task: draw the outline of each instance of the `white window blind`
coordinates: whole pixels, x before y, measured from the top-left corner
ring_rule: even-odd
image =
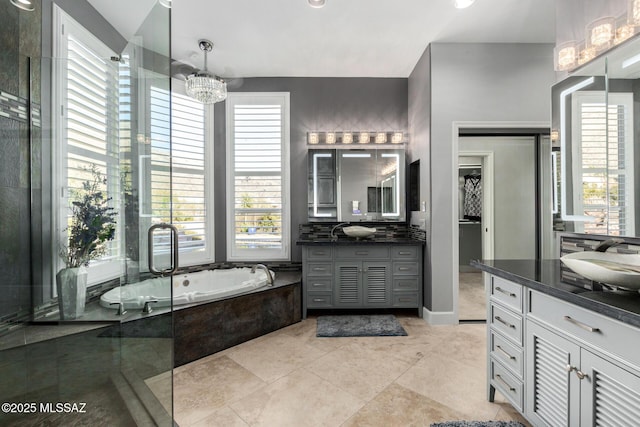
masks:
[[[289,259],[289,208],[288,201],[289,113],[289,93],[272,94],[238,93],[229,95],[227,102],[228,156],[227,166],[229,187],[227,200],[228,260],[276,260]]]
[[[212,143],[210,139],[212,123],[212,110],[195,100],[182,94],[151,86],[151,200],[152,222],[170,222],[179,229],[180,264],[184,265],[213,260],[213,236],[212,215],[213,198],[210,172],[213,168],[212,159]],[[155,247],[159,252],[170,250],[170,241],[159,232],[156,238]]]
[[[631,94],[621,93],[608,94],[608,104],[605,104],[603,95],[585,94],[580,93],[577,97],[578,128],[573,130],[578,132],[578,138],[573,138],[580,143],[572,150],[575,160],[574,174],[577,174],[582,187],[574,188],[574,206],[586,215],[592,217],[594,221],[577,225],[577,231],[591,234],[634,235],[633,213],[634,209],[634,195],[629,184],[633,182],[633,138],[632,117],[633,99]]]
[[[107,251],[101,259],[92,261],[90,265],[88,283],[94,283],[120,275],[118,260],[122,252],[121,199],[119,167],[120,108],[119,63],[111,60],[112,52],[100,41],[56,7],[55,11],[56,27],[56,58],[54,65],[56,76],[55,103],[58,107],[56,128],[58,145],[54,170],[54,188],[59,188],[60,199],[57,199],[59,217],[54,221],[60,233],[60,240],[54,243],[54,254],[58,253],[60,247],[65,245],[68,240],[67,228],[70,224],[71,204],[84,181],[93,179],[92,170],[96,170],[108,180],[103,189],[110,199],[109,203],[118,213],[115,239],[107,243]],[[58,260],[55,268],[63,268],[62,262]]]

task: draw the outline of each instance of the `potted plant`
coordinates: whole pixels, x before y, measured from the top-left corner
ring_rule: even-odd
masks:
[[[56,282],[60,315],[63,320],[78,318],[83,314],[86,296],[87,274],[87,267],[90,261],[98,258],[106,252],[106,243],[114,239],[117,212],[109,204],[110,199],[103,190],[106,186],[107,181],[94,164],[89,170],[93,178],[83,181],[82,188],[72,192],[71,214],[69,225],[65,230],[68,234],[68,244],[64,246],[60,254],[65,262],[66,268],[60,270],[56,276]]]

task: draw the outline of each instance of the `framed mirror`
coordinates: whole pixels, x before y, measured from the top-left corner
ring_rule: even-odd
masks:
[[[386,221],[401,222],[405,221],[405,159],[404,150],[398,149],[311,149],[308,154],[308,218],[310,222],[325,221],[346,221],[350,222],[373,221]]]
[[[640,38],[628,41],[577,70],[552,88],[552,128],[557,131],[557,137],[553,142],[553,153],[558,171],[555,195],[559,201],[555,215],[556,230],[595,234],[637,236],[640,229],[639,198],[636,194],[640,186],[638,169],[640,165],[640,148],[636,142],[640,126],[640,107],[636,107],[640,99]]]

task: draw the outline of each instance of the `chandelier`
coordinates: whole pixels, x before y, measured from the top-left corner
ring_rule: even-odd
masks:
[[[227,96],[227,87],[225,81],[207,71],[207,54],[212,51],[213,43],[203,39],[199,41],[199,47],[204,53],[204,70],[198,71],[186,77],[186,91],[187,95],[199,101],[204,104],[213,104],[225,100]]]

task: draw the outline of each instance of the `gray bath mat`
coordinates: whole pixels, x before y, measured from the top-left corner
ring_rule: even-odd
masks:
[[[519,422],[513,421],[448,421],[450,422],[436,423],[431,424],[431,427],[524,427],[524,425]]]
[[[319,316],[317,320],[317,337],[349,337],[372,336],[407,336],[407,333],[398,321],[395,316],[391,315],[331,315],[329,316]]]

